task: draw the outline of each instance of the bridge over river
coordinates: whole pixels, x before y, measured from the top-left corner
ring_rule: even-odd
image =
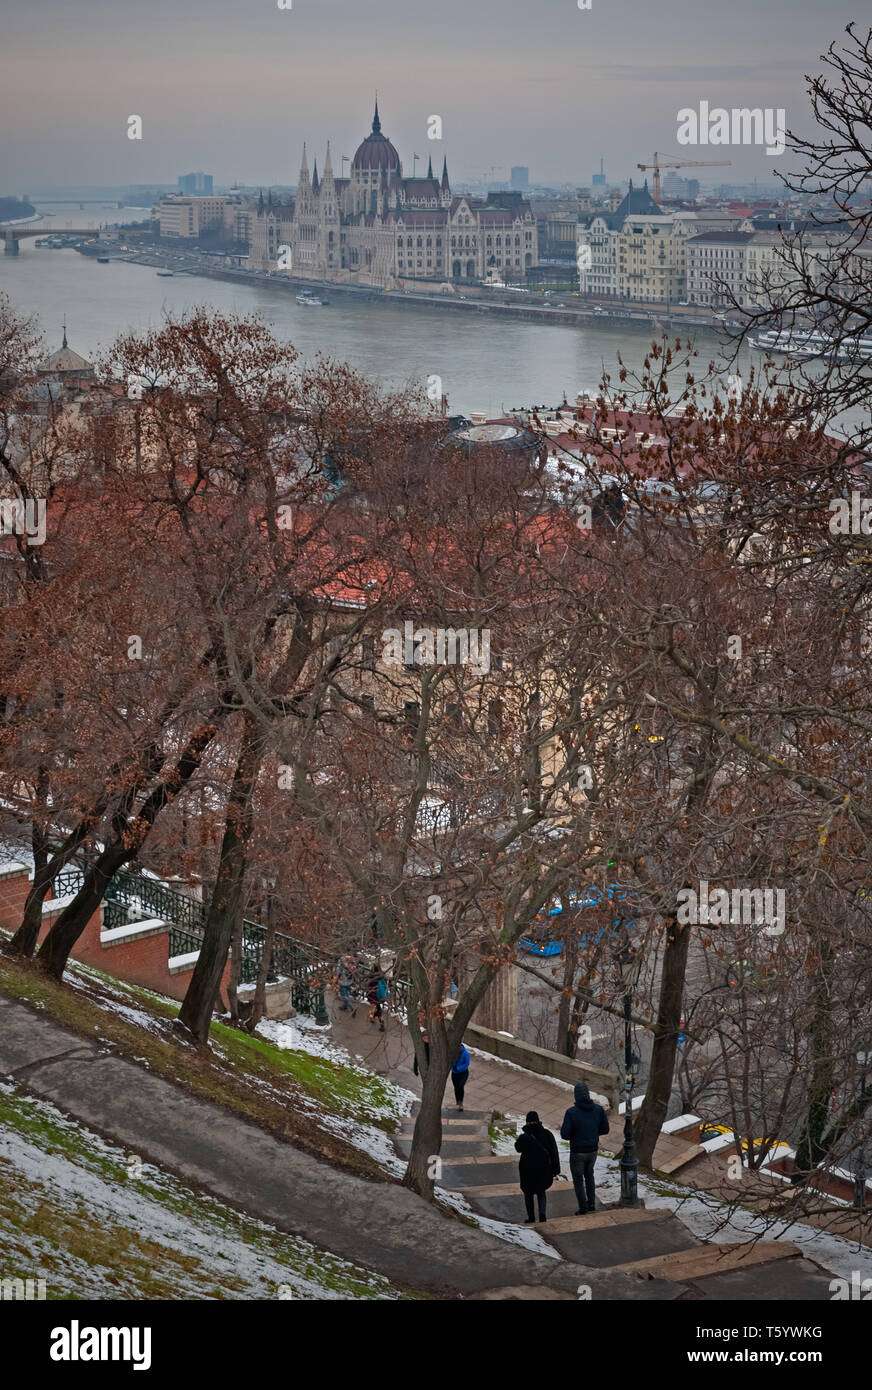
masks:
[[[43,235],[66,236],[83,236],[94,237],[99,236],[99,229],[92,226],[85,228],[64,228],[48,227],[43,224],[0,227],[5,243],[4,254],[14,256],[19,254],[19,241],[24,238],[35,237]]]

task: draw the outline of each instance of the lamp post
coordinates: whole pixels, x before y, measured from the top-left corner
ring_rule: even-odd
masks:
[[[618,968],[624,988],[625,1060],[625,1109],[624,1140],[620,1163],[620,1181],[621,1189],[619,1203],[620,1207],[635,1207],[639,1205],[638,1190],[638,1159],[636,1153],[633,1129],[632,1100],[634,1084],[634,1068],[636,1060],[632,1050],[631,1016],[632,1010],[632,994],[638,975],[641,963],[625,928],[624,933],[624,945],[617,955]]]

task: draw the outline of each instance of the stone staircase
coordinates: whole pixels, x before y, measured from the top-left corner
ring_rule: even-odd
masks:
[[[571,1182],[558,1177],[547,1195],[548,1220],[532,1228],[567,1260],[584,1267],[629,1275],[641,1280],[667,1281],[683,1299],[830,1299],[830,1275],[802,1256],[800,1248],[790,1241],[705,1242],[693,1234],[676,1213],[665,1209],[628,1208],[598,1203],[596,1211],[583,1216],[575,1215],[577,1203]],[[515,1225],[524,1222],[525,1208],[519,1184],[517,1156],[492,1154],[488,1127],[493,1112],[467,1109],[461,1116],[452,1106],[443,1110],[442,1174],[438,1186],[460,1192],[476,1213]],[[405,1118],[394,1141],[399,1155],[408,1157],[417,1104],[411,1116]],[[509,1290],[492,1292],[489,1297],[536,1298],[534,1291]]]

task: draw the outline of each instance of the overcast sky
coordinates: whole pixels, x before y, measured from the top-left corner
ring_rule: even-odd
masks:
[[[588,184],[602,154],[607,176],[624,179],[656,149],[666,158],[692,158],[695,151],[676,143],[677,111],[705,100],[716,106],[785,107],[788,127],[809,129],[804,73],[820,70],[820,54],[864,8],[855,0],[592,0],[592,10],[579,11],[576,0],[294,0],[291,10],[279,10],[277,0],[0,0],[0,195],[56,185],[170,182],[187,170],[210,170],[218,182],[295,183],[303,138],[320,161],[329,136],[336,170],[370,128],[373,92],[378,87],[383,128],[412,174],[412,152],[440,163],[445,152],[453,179],[505,177],[511,164],[527,164],[534,181]],[[734,182],[769,178],[781,162],[755,148],[709,149],[699,157],[730,157],[731,169],[688,171],[690,176]],[[142,116],[143,141],[127,140],[127,117]],[[442,116],[443,141],[427,139],[427,118]]]

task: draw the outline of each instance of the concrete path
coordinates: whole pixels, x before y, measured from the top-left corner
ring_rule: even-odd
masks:
[[[799,1247],[788,1241],[705,1242],[692,1233],[677,1214],[665,1209],[622,1208],[597,1201],[596,1209],[579,1216],[573,1186],[557,1178],[547,1195],[547,1220],[536,1223],[535,1230],[567,1260],[585,1266],[671,1282],[684,1298],[758,1300],[767,1288],[777,1290],[778,1298],[802,1301],[830,1300],[830,1275],[802,1257]],[[474,1209],[494,1219],[516,1224],[524,1221],[525,1210],[518,1180],[518,1159],[512,1154],[492,1155],[484,1126],[488,1111],[464,1111],[462,1122],[454,1105],[443,1109],[445,1132],[441,1186],[460,1191]],[[407,1152],[414,1119],[405,1120],[396,1146],[401,1153]]]
[[[74,1034],[23,1003],[0,995],[0,1076],[28,1092],[54,1103],[65,1113],[131,1152],[205,1189],[222,1200],[337,1255],[384,1274],[396,1282],[447,1297],[577,1298],[580,1284],[590,1287],[594,1299],[632,1300],[673,1299],[681,1294],[680,1286],[662,1279],[644,1279],[538,1255],[455,1221],[397,1184],[370,1180],[340,1170],[301,1151],[230,1112],[194,1096],[148,1070]],[[510,1285],[519,1292],[494,1294]]]
[[[507,1115],[525,1116],[529,1110],[536,1110],[546,1127],[559,1131],[566,1109],[573,1104],[573,1087],[570,1083],[537,1075],[511,1064],[472,1050],[470,1072],[465,1097],[467,1105]],[[368,1068],[404,1086],[420,1096],[421,1084],[413,1072],[413,1050],[407,1029],[388,1018],[384,1034],[367,1021],[367,1004],[362,1002],[355,1017],[339,1009],[335,995],[327,995],[332,1026],[330,1037],[354,1055],[360,1056]],[[687,1141],[668,1134],[661,1134],[654,1152],[654,1167],[668,1173],[677,1159],[690,1151]],[[603,1151],[618,1154],[623,1144],[623,1117],[609,1113],[610,1132],[600,1140]],[[446,1093],[449,1102],[452,1094],[449,1082]],[[443,1147],[443,1156],[451,1151]]]

